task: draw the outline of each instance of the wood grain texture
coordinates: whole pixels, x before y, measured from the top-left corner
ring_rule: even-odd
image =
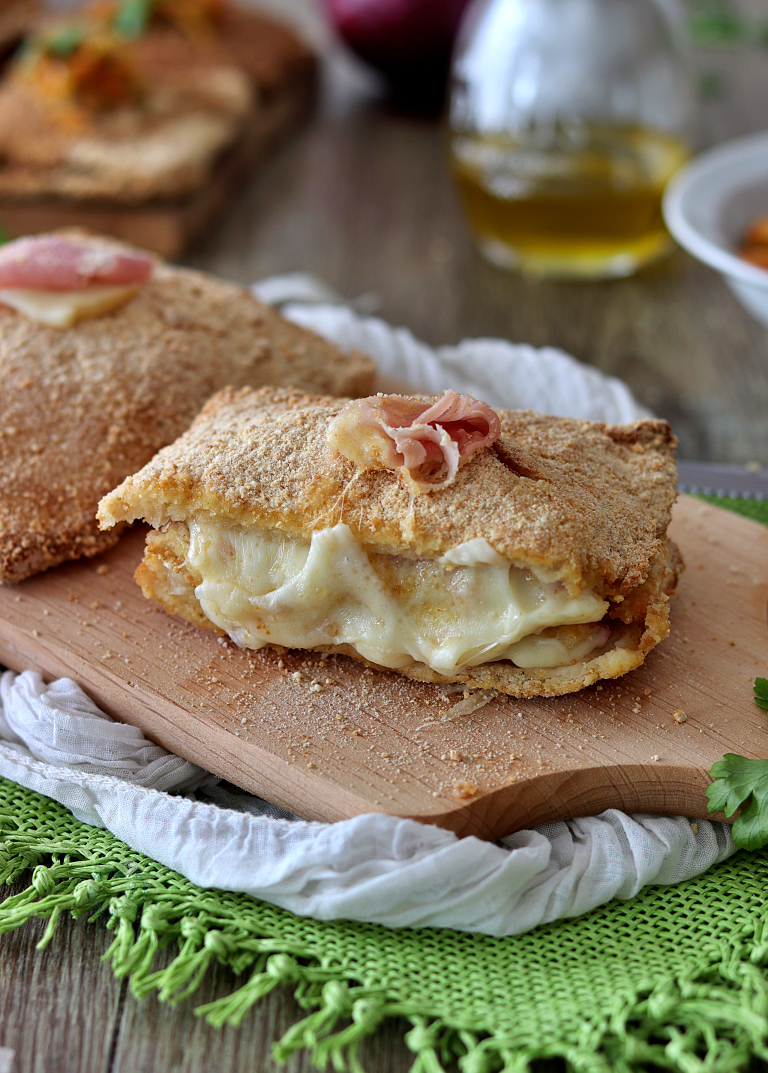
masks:
[[[228,970],[216,965],[207,975],[193,998],[175,1007],[160,1003],[154,996],[138,1002],[130,993],[126,996],[120,1028],[116,1040],[110,1073],[194,1073],[201,1069],[241,1073],[308,1073],[314,1069],[306,1052],[297,1053],[282,1067],[272,1059],[271,1047],[292,1025],[308,1014],[295,1001],[289,989],[280,988],[251,1010],[240,1027],[213,1029],[202,1019],[194,1016],[194,1007],[228,995],[241,982]],[[401,1022],[390,1022],[375,1038],[364,1043],[359,1056],[365,1070],[374,1068],[381,1073],[401,1073],[410,1067],[413,1057],[402,1040],[405,1028]],[[170,957],[166,952],[158,956],[157,967],[162,967]]]
[[[45,929],[46,921],[32,921],[23,928],[0,937],[0,1046],[16,1050],[12,1073],[106,1073],[110,1068],[113,1042],[122,1016],[121,1000],[127,984],[116,980],[109,967],[99,960],[114,936],[100,921],[97,927],[64,915],[49,946],[42,952],[35,948]],[[26,889],[28,877],[12,885],[0,888],[0,900]]]
[[[142,555],[142,531],[132,532],[101,559],[70,564],[0,590],[0,660],[13,669],[37,668],[47,677],[72,676],[109,714],[133,724],[168,749],[307,819],[336,820],[371,811],[411,817],[484,838],[497,838],[519,828],[614,807],[627,811],[706,816],[707,771],[727,751],[760,757],[768,746],[764,718],[751,700],[752,680],[765,669],[768,648],[768,528],[684,496],[675,509],[674,532],[688,565],[672,608],[673,634],[632,674],[561,698],[524,700],[499,696],[473,714],[453,717],[450,711],[462,693],[373,670],[347,658],[296,652],[248,651],[171,616],[144,600],[131,576]]]
[[[281,1067],[271,1057],[271,1045],[305,1014],[288,989],[278,989],[253,1008],[240,1027],[215,1029],[193,1014],[196,1006],[227,995],[241,982],[229,970],[217,966],[209,972],[195,996],[175,1007],[160,1003],[154,995],[140,1001],[130,994],[127,981],[117,981],[101,957],[115,937],[101,919],[88,924],[64,913],[45,952],[35,949],[46,924],[37,920],[0,938],[0,1046],[16,1051],[11,1073],[195,1073],[200,1069],[242,1073],[309,1073],[313,1068],[305,1051],[294,1056]],[[402,1041],[405,1026],[393,1020],[360,1049],[364,1066],[384,1073],[405,1073],[414,1058]],[[0,890],[0,901],[26,888],[26,878]],[[166,950],[157,956],[156,968],[163,968],[174,954]]]

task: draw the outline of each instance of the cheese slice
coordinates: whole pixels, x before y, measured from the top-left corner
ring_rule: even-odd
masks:
[[[82,320],[98,316],[122,306],[136,294],[137,286],[132,285],[93,285],[81,290],[61,291],[51,291],[21,288],[10,288],[0,289],[0,302],[15,309],[30,319],[54,327],[69,327]]]
[[[468,541],[439,559],[417,559],[365,550],[345,523],[314,532],[308,543],[275,531],[227,528],[206,517],[191,520],[187,564],[201,580],[194,592],[206,616],[243,647],[257,649],[269,643],[304,649],[325,645],[349,645],[364,658],[383,667],[398,668],[421,662],[445,676],[486,662],[509,659],[521,666],[552,667],[576,662],[607,641],[609,630],[599,624],[609,605],[589,590],[569,598],[562,583],[543,581],[501,557],[483,538]],[[565,631],[565,636],[538,636],[544,629],[594,623],[593,629]]]

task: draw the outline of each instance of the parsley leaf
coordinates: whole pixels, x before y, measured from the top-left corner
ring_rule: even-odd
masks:
[[[768,759],[749,759],[733,753],[728,753],[710,769],[710,774],[714,780],[706,792],[709,812],[723,812],[728,818],[743,806],[741,814],[733,824],[732,833],[735,844],[741,848],[752,850],[768,845]],[[761,709],[768,712],[768,679],[757,677],[754,683],[754,701]]]
[[[45,50],[52,55],[64,59],[73,53],[84,41],[88,32],[86,28],[77,24],[72,24],[61,29],[46,42]]]
[[[711,768],[710,774],[715,780],[706,790],[709,812],[723,812],[729,817],[741,806],[745,806],[733,825],[732,833],[735,844],[744,849],[753,850],[768,845],[768,760],[750,759],[729,752]]]
[[[123,0],[115,15],[112,26],[115,33],[130,39],[138,38],[146,29],[152,13],[152,0]]]
[[[768,713],[768,679],[759,677],[754,681],[754,699],[757,705]]]
[[[767,33],[768,27],[764,22],[742,17],[741,5],[732,0],[687,0],[689,10],[688,23],[691,36],[696,44],[714,46],[732,46],[768,43]]]

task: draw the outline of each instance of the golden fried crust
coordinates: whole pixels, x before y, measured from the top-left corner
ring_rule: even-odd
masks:
[[[11,73],[0,84],[0,195],[21,200],[51,197],[79,200],[106,199],[123,204],[189,196],[204,186],[225,151],[245,136],[261,106],[287,87],[312,84],[317,62],[312,52],[290,30],[266,16],[227,3],[218,30],[191,40],[169,27],[154,26],[134,40],[124,44],[125,53],[148,92],[142,107],[123,108],[90,115],[64,107]],[[51,19],[42,19],[43,30]]]
[[[197,272],[157,265],[152,280],[122,309],[67,329],[48,328],[0,305],[0,581],[16,581],[68,559],[97,554],[115,542],[118,534],[99,532],[94,517],[99,498],[149,460],[164,445],[180,435],[209,396],[225,384],[295,383],[312,390],[369,394],[374,374],[373,362],[359,353],[345,354],[320,338],[289,323],[240,288]]]
[[[199,512],[224,518],[230,524],[270,526],[307,539],[312,530],[344,521],[363,544],[385,552],[435,557],[468,540],[482,536],[504,557],[549,579],[562,579],[572,594],[587,586],[603,597],[619,602],[644,583],[665,554],[667,527],[675,494],[674,439],[666,422],[648,420],[622,427],[521,412],[501,412],[502,438],[464,464],[450,487],[428,491],[413,499],[396,473],[385,470],[360,472],[326,443],[326,428],[345,401],[268,388],[259,391],[226,389],[210,400],[188,432],[102,500],[98,514],[103,527],[143,517],[157,529],[169,520],[184,520]]]
[[[11,71],[0,85],[0,147],[4,163],[0,173],[0,193],[11,196],[61,196],[135,201],[182,196],[202,186],[224,150],[236,141],[256,105],[249,76],[227,57],[203,50],[175,35],[162,32],[145,35],[125,47],[126,56],[146,91],[144,104],[90,113],[67,100],[50,99],[26,76]]]
[[[189,533],[184,526],[172,526],[166,533],[151,531],[147,534],[144,557],[135,573],[135,577],[145,597],[156,600],[169,612],[179,616],[199,627],[211,630],[224,637],[225,633],[206,616],[194,594],[194,588],[202,579],[198,576],[194,576],[186,565],[185,560],[189,543]]]
[[[147,107],[107,111],[84,120],[81,115],[53,105],[28,84],[8,78],[0,87],[0,194],[13,198],[62,197],[78,199],[105,199],[128,203],[185,196],[202,187],[225,150],[236,142],[255,109],[249,77],[233,64],[213,66],[209,58],[179,47],[173,40],[164,59],[142,42],[140,48],[150,56],[156,69],[141,72],[150,88]]]
[[[676,545],[667,541],[655,562],[648,583],[644,586],[646,599],[635,605],[636,619],[627,621],[609,620],[611,631],[610,640],[597,655],[556,668],[520,669],[506,659],[470,668],[453,676],[442,675],[423,664],[417,663],[394,671],[415,680],[433,683],[461,682],[472,688],[491,689],[521,698],[561,695],[584,688],[599,680],[618,677],[640,666],[647,653],[669,633],[668,602],[675,589],[682,564]],[[195,587],[203,580],[186,562],[190,534],[184,523],[173,523],[163,532],[149,531],[144,557],[135,575],[145,597],[155,600],[167,611],[195,625],[220,634],[224,632],[207,618],[195,594]],[[320,645],[316,651],[346,655],[375,667],[379,666],[363,658],[349,645]],[[555,627],[545,632],[551,635],[574,627]]]

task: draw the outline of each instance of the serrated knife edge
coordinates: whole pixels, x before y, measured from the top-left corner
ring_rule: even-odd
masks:
[[[750,471],[741,466],[700,462],[678,461],[678,491],[686,493],[761,500],[768,500],[768,470]]]

